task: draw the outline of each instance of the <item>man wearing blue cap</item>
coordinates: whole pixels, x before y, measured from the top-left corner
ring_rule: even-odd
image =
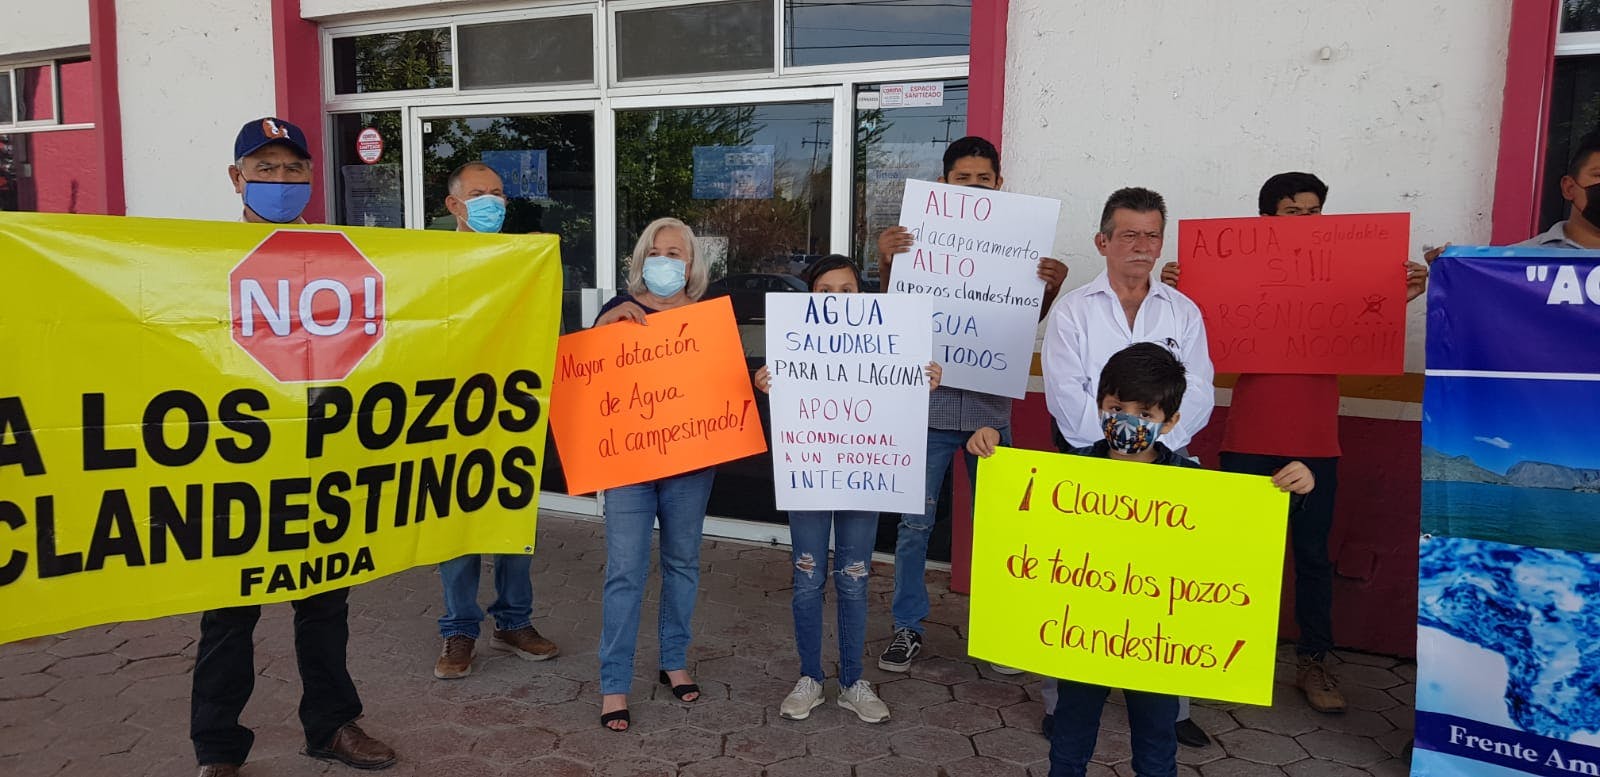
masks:
[[[438,569],[444,593],[445,612],[438,622],[443,645],[433,672],[437,679],[457,679],[469,676],[484,614],[477,601],[482,563],[480,554],[469,554],[439,564]],[[494,600],[488,611],[496,623],[489,645],[528,661],[544,661],[559,654],[557,644],[541,635],[531,622],[533,595],[531,579],[532,556],[525,554],[494,554]],[[471,161],[456,168],[447,179],[446,207],[457,220],[457,232],[496,233],[500,231],[507,211],[503,183],[498,173],[482,161]]]
[[[298,712],[306,735],[306,755],[363,769],[382,769],[396,763],[394,750],[364,733],[355,723],[363,708],[345,662],[348,639],[348,589],[337,589],[293,602],[295,652],[303,690]],[[252,692],[256,673],[253,658],[253,632],[260,615],[260,606],[241,606],[204,611],[191,697],[191,735],[202,777],[236,777],[252,746],[254,734],[238,720]],[[282,119],[268,117],[246,123],[235,138],[235,162],[228,170],[237,192],[243,196],[245,222],[302,223],[301,214],[310,198],[312,167],[304,132]]]

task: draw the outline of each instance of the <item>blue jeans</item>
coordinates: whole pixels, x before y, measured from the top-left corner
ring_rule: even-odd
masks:
[[[977,457],[963,451],[972,432],[928,428],[926,449],[925,514],[903,514],[898,526],[895,556],[895,590],[892,607],[895,630],[909,628],[920,634],[923,630],[922,622],[929,612],[930,605],[924,579],[929,538],[936,519],[939,495],[956,452],[962,452],[966,459],[969,482],[975,489],[977,465]],[[1003,446],[1012,445],[1011,428],[1007,426],[998,428]]]
[[[1058,680],[1059,699],[1055,709],[1049,752],[1050,777],[1083,777],[1096,745],[1102,711],[1110,688],[1067,680]],[[1178,698],[1171,695],[1125,690],[1132,754],[1131,764],[1137,777],[1175,777],[1177,742],[1174,723],[1178,708]]]
[[[438,569],[444,593],[445,612],[438,622],[441,638],[460,635],[478,639],[484,613],[477,601],[481,567],[481,555],[469,554],[439,564]],[[494,581],[496,596],[488,611],[493,618],[498,630],[507,631],[530,626],[533,601],[531,578],[531,554],[505,554],[494,556]]]
[[[691,622],[697,595],[702,531],[715,470],[709,468],[655,481],[606,490],[604,506],[607,557],[603,595],[601,639],[599,649],[602,694],[626,694],[631,686],[641,609],[650,563],[651,535],[659,517],[660,525],[660,561],[662,588],[659,621],[659,667],[664,670],[687,669],[687,650],[691,635]]]
[[[790,511],[789,516],[794,568],[792,605],[796,643],[802,674],[822,683],[825,678],[821,655],[824,589],[830,576],[834,579],[836,593],[839,647],[839,678],[841,687],[848,688],[861,678],[865,644],[868,580],[876,536],[878,513],[863,511]],[[831,573],[828,561],[830,528],[836,537]]]

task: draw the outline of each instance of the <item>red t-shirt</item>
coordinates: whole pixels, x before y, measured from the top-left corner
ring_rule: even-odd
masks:
[[[1336,457],[1341,454],[1338,436],[1339,402],[1340,396],[1337,375],[1241,374],[1234,388],[1221,449],[1230,452],[1281,456],[1320,457]]]

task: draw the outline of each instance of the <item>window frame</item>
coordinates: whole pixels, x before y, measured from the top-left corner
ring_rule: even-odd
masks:
[[[12,134],[95,129],[96,125],[94,121],[85,122],[63,123],[60,82],[60,61],[90,58],[90,52],[86,50],[66,52],[49,59],[34,59],[0,60],[0,73],[4,73],[5,87],[11,95],[12,116],[0,118],[0,134]],[[26,121],[16,121],[20,114],[19,91],[16,87],[15,72],[25,68],[44,67],[49,68],[52,118]]]

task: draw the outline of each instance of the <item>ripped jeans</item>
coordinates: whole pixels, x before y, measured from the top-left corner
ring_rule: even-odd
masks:
[[[825,679],[821,651],[824,589],[829,578],[833,578],[836,592],[839,648],[839,679],[841,688],[848,688],[861,678],[865,645],[868,580],[878,523],[877,512],[849,511],[791,511],[789,515],[794,569],[792,605],[796,643],[802,674],[822,683]],[[829,546],[830,528],[834,536],[835,545],[831,570],[829,564]]]

